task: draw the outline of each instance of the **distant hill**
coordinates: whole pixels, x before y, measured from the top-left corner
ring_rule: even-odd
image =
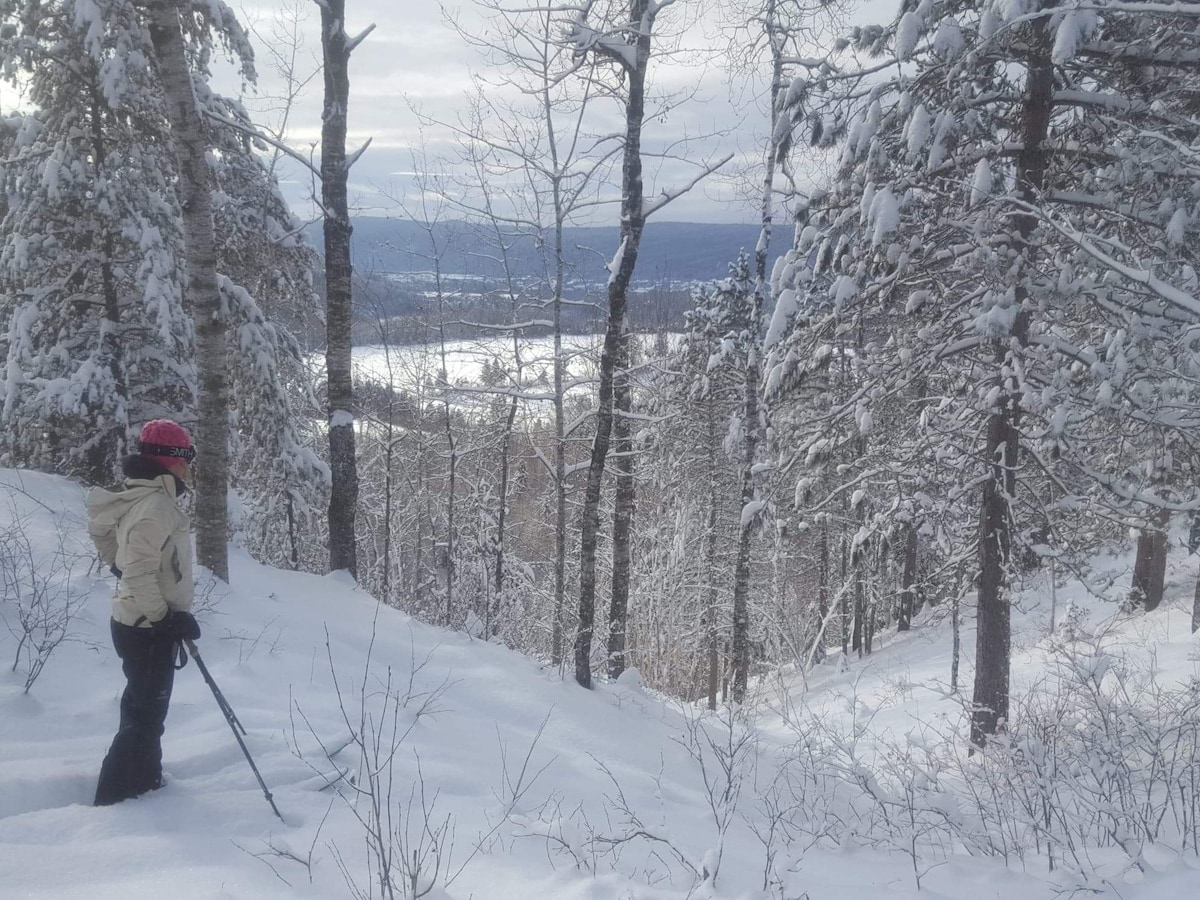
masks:
[[[728,266],[742,249],[752,254],[760,233],[757,225],[651,222],[644,231],[635,278],[635,283],[665,285],[711,281],[728,275]],[[360,273],[399,274],[430,271],[430,240],[423,226],[406,220],[363,217],[355,219],[352,244],[355,266]],[[445,250],[441,258],[442,273],[490,278],[503,274],[484,229],[461,222],[449,222],[436,225],[433,238]],[[618,227],[574,227],[566,233],[568,263],[573,281],[590,285],[603,284],[609,276],[605,267],[618,245]],[[536,278],[543,269],[532,236],[515,247],[512,259],[518,278]],[[787,227],[777,230],[772,262],[790,244],[791,232]],[[312,240],[321,248],[320,225],[312,228]]]

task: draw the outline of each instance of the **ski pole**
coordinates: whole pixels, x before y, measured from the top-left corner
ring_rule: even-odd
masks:
[[[204,679],[210,688],[263,792],[266,799],[277,817],[284,821],[273,800],[272,794],[267,787],[242,737],[246,732],[222,693],[216,684],[202,659],[194,642],[185,638],[184,643],[190,655],[197,665]]]

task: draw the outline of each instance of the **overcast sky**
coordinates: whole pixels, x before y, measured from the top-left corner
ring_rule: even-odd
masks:
[[[347,31],[353,35],[373,24],[376,28],[351,57],[348,146],[353,151],[370,137],[372,145],[351,172],[351,201],[358,215],[401,215],[394,198],[415,198],[414,155],[424,145],[432,158],[453,159],[453,142],[447,130],[421,126],[413,107],[436,119],[452,121],[465,110],[473,72],[486,71],[486,62],[445,23],[437,0],[347,0]],[[685,134],[719,134],[694,146],[689,154],[696,159],[713,159],[732,153],[737,157],[725,177],[715,177],[663,211],[661,219],[700,222],[752,222],[758,217],[755,207],[738,197],[746,193],[744,179],[736,176],[736,162],[759,158],[765,125],[761,85],[731,76],[722,53],[702,59],[693,53],[689,61],[652,65],[651,80],[661,88],[697,87],[696,97],[661,120],[656,118],[646,123],[650,147]],[[264,41],[285,47],[275,32],[281,9],[300,10],[303,45],[298,68],[309,74],[316,72],[320,56],[318,8],[311,0],[256,0],[242,5],[242,16],[258,33],[259,96],[247,96],[247,105],[263,124],[274,124],[269,97],[280,90]],[[319,148],[322,84],[318,73],[291,111],[287,143],[307,154]],[[299,215],[311,215],[312,181],[301,166],[288,162],[283,171],[283,191]],[[692,176],[687,168],[650,161],[647,165],[647,196],[685,183]],[[688,23],[680,38],[688,48],[715,48],[725,44],[712,18]],[[469,0],[451,0],[446,4],[470,27],[483,27]],[[694,0],[685,0],[669,11],[687,14],[701,6]],[[610,207],[595,224],[615,224],[616,210]],[[680,29],[678,14],[663,26]]]

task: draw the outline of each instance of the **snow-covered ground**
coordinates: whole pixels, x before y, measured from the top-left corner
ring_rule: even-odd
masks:
[[[842,824],[824,835],[776,834],[774,864],[768,867],[764,841],[781,765],[799,760],[795,743],[815,726],[862,741],[862,761],[884,765],[892,737],[917,748],[934,730],[961,734],[961,704],[948,695],[950,640],[948,624],[928,622],[904,637],[889,636],[869,660],[761,685],[752,742],[723,741],[720,723],[655,696],[630,677],[586,691],[537,662],[462,634],[429,627],[379,605],[340,576],[320,577],[270,570],[233,551],[230,588],[203,583],[201,652],[248,733],[247,743],[284,819],[275,818],[195,664],[178,673],[164,744],[166,789],[114,807],[91,807],[97,769],[115,727],[123,678],[107,635],[112,579],[90,570],[80,489],[67,481],[37,474],[0,470],[0,532],[10,557],[21,555],[21,532],[36,563],[33,581],[80,602],[67,635],[27,693],[27,656],[15,667],[18,600],[6,584],[0,638],[0,898],[242,898],[382,896],[373,874],[380,853],[391,854],[396,873],[418,861],[420,886],[440,900],[681,900],[685,898],[852,900],[869,897],[1051,900],[1066,884],[1032,852],[1022,860],[987,856],[950,841],[943,856],[911,857],[845,825],[848,807],[829,806]],[[1197,674],[1197,645],[1186,620],[1195,566],[1176,554],[1166,611],[1109,625],[1109,645],[1152,662],[1164,680],[1177,683]],[[1200,864],[1194,854],[1147,847],[1137,867],[1111,865],[1100,895],[1135,900],[1200,897]],[[1023,591],[1014,676],[1019,691],[1049,673],[1045,579],[1034,579]],[[1059,616],[1068,602],[1092,611],[1086,628],[1096,630],[1107,614],[1076,585],[1058,590]],[[734,807],[719,801],[728,784],[718,764],[730,755],[742,760]],[[371,785],[383,811],[382,838],[372,845]],[[1096,570],[1120,572],[1127,557],[1098,559]],[[966,629],[963,683],[968,684],[973,635]],[[352,735],[378,736],[364,760]],[[810,814],[829,799],[810,792]],[[767,870],[778,873],[777,886],[763,890]],[[721,840],[721,810],[731,811]]]

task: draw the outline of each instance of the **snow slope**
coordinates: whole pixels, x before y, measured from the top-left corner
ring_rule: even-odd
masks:
[[[424,858],[419,886],[434,900],[526,900],[633,900],[886,897],[1050,899],[1055,883],[1037,872],[960,852],[924,873],[918,891],[910,858],[843,838],[781,852],[776,870],[789,870],[773,893],[763,891],[764,845],[752,831],[773,774],[796,737],[784,721],[799,708],[852,723],[868,709],[879,732],[902,732],[922,720],[960,724],[958,707],[938,686],[949,674],[947,627],[931,625],[885,644],[866,664],[821,667],[811,678],[761,686],[764,703],[734,817],[721,840],[703,774],[720,787],[711,755],[686,749],[698,715],[643,690],[635,675],[588,692],[539,663],[460,633],[433,628],[379,605],[341,576],[320,577],[270,570],[233,551],[230,588],[203,581],[200,650],[248,733],[247,743],[285,821],[276,820],[195,665],[179,671],[163,747],[166,789],[111,808],[90,807],[98,766],[116,725],[122,673],[106,636],[112,579],[90,570],[80,488],[51,476],[0,469],[0,535],[24,531],[43,575],[82,601],[69,632],[27,694],[24,663],[14,669],[16,599],[0,600],[7,627],[0,636],[0,898],[247,898],[380,896],[363,821],[371,822],[369,798],[359,794],[374,770],[390,792],[381,847],[399,859]],[[1200,896],[1200,865],[1194,856],[1163,858],[1114,889],[1127,900]],[[1195,670],[1196,648],[1179,609],[1129,626],[1131,644],[1157,647],[1159,665],[1185,676]],[[1040,664],[1037,611],[1025,616],[1017,680],[1035,678]],[[376,758],[365,763],[350,737],[383,733]],[[1181,569],[1175,592],[1190,591]],[[704,878],[720,862],[716,884]],[[54,561],[73,559],[69,572]]]

